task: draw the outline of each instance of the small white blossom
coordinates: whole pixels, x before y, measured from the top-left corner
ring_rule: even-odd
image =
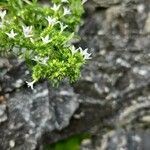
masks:
[[[44,57],[46,58],[42,58],[40,63],[44,65],[47,65],[47,61],[49,60],[49,57]]]
[[[88,49],[83,50],[80,46],[78,49],[80,52],[83,57],[84,55],[84,59],[91,59],[90,55],[91,57],[91,55],[92,54],[87,52]]]
[[[46,65],[47,65],[47,61],[49,60],[49,57],[44,57],[44,58],[37,56],[36,56],[31,60],[33,60],[41,64]]]
[[[63,12],[64,17],[66,15],[72,14],[71,13],[70,9],[69,9],[65,7],[64,8],[64,14]]]
[[[9,32],[11,33],[6,33],[8,37],[14,39],[17,34],[18,33],[15,33],[13,29]]]
[[[78,49],[75,49],[75,46],[72,46],[71,49],[72,55],[73,55],[78,52]]]
[[[32,26],[22,26],[23,31],[24,35],[26,38],[31,37],[32,37],[32,33],[31,35],[32,31]]]
[[[57,23],[57,19],[55,18],[53,18],[49,16],[47,17],[46,18],[47,22],[48,20],[49,25],[53,25],[52,26],[56,24]]]
[[[34,43],[34,39],[32,38],[30,38],[30,40],[33,44]]]
[[[63,32],[68,26],[63,24],[64,23],[59,22],[61,31],[59,32]]]
[[[54,4],[53,7],[50,8],[55,12],[57,12],[59,10],[60,6],[61,5],[58,5]]]
[[[64,3],[68,3],[68,0],[63,0],[60,2]]]
[[[33,90],[34,89],[33,86],[36,81],[34,80],[31,82],[26,81],[28,87],[29,87]]]
[[[41,60],[42,59],[38,56],[36,56],[31,60],[37,61],[35,62],[40,62]]]
[[[86,0],[82,0],[82,4],[83,4],[88,1]]]
[[[49,44],[47,43],[51,42],[51,39],[49,39],[49,35],[48,35],[44,37],[41,37],[42,40],[44,44]]]
[[[6,14],[6,10],[2,11],[1,9],[0,12],[0,18],[3,20]]]

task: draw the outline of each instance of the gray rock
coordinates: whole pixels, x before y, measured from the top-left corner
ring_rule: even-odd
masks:
[[[109,6],[117,4],[121,2],[121,0],[94,0],[94,2],[96,2],[99,6],[104,7],[109,7]]]
[[[1,104],[0,107],[0,125],[3,121],[4,123],[7,119],[6,108],[6,104]]]
[[[108,135],[103,136],[102,145],[101,147],[97,148],[97,150],[105,150],[103,149],[112,150],[149,150],[150,146],[149,140],[148,140],[150,137],[150,131],[137,130],[133,131],[129,130],[129,131],[119,129],[121,130],[113,131],[110,132],[106,134]]]
[[[146,33],[150,33],[150,13],[149,13],[147,18],[145,22],[144,31]]]
[[[27,87],[25,82],[29,77],[29,73],[26,73],[27,69],[23,63],[19,63],[8,71],[3,78],[2,85],[2,93],[7,96],[7,100],[5,104],[0,104],[0,121],[1,125],[0,132],[0,150],[7,150],[11,149],[18,150],[33,150],[41,143],[39,142],[42,138],[42,136],[46,131],[50,132],[54,130],[60,130],[65,127],[69,124],[70,118],[78,107],[80,103],[77,101],[77,97],[73,91],[73,90],[69,85],[65,84],[65,88],[63,85],[59,88],[52,90],[54,88],[47,86],[47,82],[39,83],[35,86],[34,91]],[[14,73],[18,70],[17,74]],[[7,112],[6,109],[6,104],[7,106]]]

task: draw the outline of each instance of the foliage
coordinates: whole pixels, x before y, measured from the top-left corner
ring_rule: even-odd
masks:
[[[58,142],[54,144],[48,145],[43,149],[46,150],[80,150],[80,146],[83,139],[87,139],[88,138],[89,140],[90,136],[89,134],[78,134],[80,135],[76,135],[64,140]]]
[[[86,59],[90,59],[90,55],[87,50],[82,50],[82,48],[75,49],[71,42],[71,41],[76,35],[75,31],[77,26],[80,22],[81,17],[83,13],[83,6],[81,0],[54,0],[50,1],[45,5],[41,4],[35,0],[6,0],[0,2],[0,40],[0,55],[7,54],[15,54],[19,58],[24,59],[32,71],[33,82],[29,83],[28,81],[28,86],[32,86],[30,87],[33,88],[33,84],[37,81],[41,79],[48,79],[55,85],[65,78],[67,78],[72,82],[78,79],[80,75],[80,70],[82,66],[86,61]]]

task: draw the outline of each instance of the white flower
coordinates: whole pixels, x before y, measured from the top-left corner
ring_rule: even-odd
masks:
[[[37,61],[35,62],[40,62],[41,60],[42,59],[38,56],[36,56],[31,60]]]
[[[28,87],[29,87],[33,90],[34,89],[33,86],[36,81],[34,80],[31,82],[26,81]]]
[[[46,18],[47,22],[48,20],[49,25],[53,25],[52,26],[56,24],[57,23],[57,19],[55,18],[53,18],[49,16],[47,17]]]
[[[88,1],[86,0],[82,0],[82,4],[83,4]]]
[[[60,6],[61,5],[58,5],[54,4],[53,7],[50,8],[55,12],[57,12],[59,10]]]
[[[24,35],[26,38],[31,37],[32,37],[32,33],[31,35],[32,31],[32,26],[22,26],[23,31]]]
[[[47,65],[47,61],[49,60],[49,57],[44,57],[46,58],[42,58],[40,63],[44,65]]]
[[[66,15],[72,14],[71,13],[70,9],[69,9],[65,7],[64,8],[64,14],[63,12],[64,17]]]
[[[30,38],[30,40],[33,44],[34,43],[34,39],[32,38]]]
[[[13,29],[9,32],[11,33],[6,33],[8,37],[14,39],[17,34],[18,33],[15,33]]]
[[[47,43],[51,42],[51,39],[49,39],[49,35],[48,35],[44,37],[41,37],[42,40],[44,44],[49,44]]]
[[[6,10],[2,11],[1,9],[0,11],[0,16],[2,20],[3,20],[6,14]]]
[[[84,55],[84,59],[91,59],[90,55],[91,57],[91,55],[92,54],[87,52],[88,49],[83,50],[80,46],[78,49],[80,52],[83,57]]]
[[[47,61],[49,60],[49,57],[44,57],[44,58],[37,56],[36,56],[31,60],[33,60],[41,64],[46,65],[47,65]]]
[[[64,3],[68,3],[68,0],[63,0],[60,2]]]
[[[78,52],[78,49],[75,49],[75,46],[72,46],[71,49],[72,55],[73,55]]]
[[[63,24],[64,23],[59,22],[61,31],[59,32],[63,32],[68,26]]]

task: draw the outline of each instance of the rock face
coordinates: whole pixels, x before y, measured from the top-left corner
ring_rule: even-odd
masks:
[[[94,0],[95,4],[96,3],[101,7],[111,7],[109,6],[113,5],[121,3],[122,0]]]
[[[12,65],[9,64],[7,60],[2,59],[4,60],[1,65],[2,74],[0,77],[1,89],[0,120],[0,149],[3,150],[15,149],[16,150],[34,150],[40,142],[43,134],[54,130],[60,130],[65,127],[69,124],[70,117],[73,115],[74,111],[78,108],[79,104],[77,100],[77,96],[73,93],[73,89],[67,84],[63,85],[63,83],[59,89],[52,90],[52,88],[47,86],[47,82],[40,83],[36,85],[33,91],[25,86],[25,82],[29,77],[29,72],[23,63],[15,62],[14,63],[12,59]],[[5,60],[8,65],[4,65]],[[10,68],[9,66],[14,66]]]
[[[141,149],[146,150],[150,149],[149,143],[146,139],[150,138],[150,133],[148,129],[150,122],[150,36],[149,27],[150,9],[149,0],[90,0],[85,5],[86,13],[84,19],[84,23],[81,27],[79,33],[81,37],[81,43],[75,43],[76,46],[88,47],[92,54],[93,59],[86,64],[83,69],[81,79],[76,83],[70,86],[65,80],[59,88],[54,89],[45,81],[38,83],[33,91],[26,87],[25,81],[30,80],[29,72],[23,62],[19,62],[14,59],[9,59],[1,58],[0,61],[0,150],[26,150],[43,149],[43,144],[48,143],[52,143],[75,134],[85,132],[91,132],[93,138],[89,150],[118,150],[123,149],[136,150]]]

